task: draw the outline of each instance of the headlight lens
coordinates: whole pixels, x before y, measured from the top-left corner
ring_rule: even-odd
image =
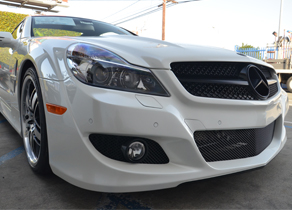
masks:
[[[77,79],[84,83],[95,86],[100,87],[134,92],[164,96],[170,96],[165,89],[155,77],[150,70],[130,65],[120,57],[109,51],[89,44],[79,43],[70,46],[67,51],[67,63],[73,74]]]

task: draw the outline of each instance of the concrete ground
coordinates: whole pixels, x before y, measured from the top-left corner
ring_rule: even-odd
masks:
[[[286,118],[286,127],[288,135],[288,140],[282,151],[267,166],[259,169],[200,181],[196,181],[183,184],[175,188],[170,189],[146,192],[119,194],[113,194],[94,192],[81,189],[66,182],[54,175],[48,176],[39,176],[33,173],[27,164],[25,155],[23,148],[22,140],[10,125],[6,122],[0,113],[0,209],[292,209],[292,110],[292,94],[288,93],[291,101],[290,110]]]

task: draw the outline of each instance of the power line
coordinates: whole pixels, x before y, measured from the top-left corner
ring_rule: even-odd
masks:
[[[140,17],[144,17],[143,16],[151,14],[159,11],[163,9],[160,7],[158,8],[143,14],[139,15],[136,16],[125,20],[114,24],[117,25],[118,25],[122,23],[130,21],[136,19]],[[169,5],[167,5],[166,8],[173,6],[175,5],[173,4]]]
[[[130,5],[117,12],[102,19],[103,20],[113,16],[116,15],[116,14],[121,12],[132,6],[142,0],[137,0],[137,1]]]
[[[112,24],[118,25],[122,23],[123,23],[139,18],[144,16],[147,15],[157,12],[163,9],[164,8],[160,7],[159,8],[149,11],[140,15],[139,15],[140,13],[144,12],[143,11],[135,14],[138,14],[138,15],[134,17],[130,18],[129,18],[125,20],[119,21],[121,22],[114,23]],[[166,9],[167,8],[174,6],[178,4],[187,3],[195,1],[200,1],[198,0],[186,0],[188,1],[183,1],[179,2],[176,4],[173,3],[171,4],[166,5]],[[127,16],[130,17],[135,15],[130,15],[132,16]],[[157,7],[156,5],[155,7]],[[148,8],[147,10],[149,10]],[[125,19],[124,17],[123,19]]]
[[[140,11],[134,14],[128,16],[120,19],[112,22],[113,25],[115,23],[113,22],[121,21],[125,19],[129,18],[133,16],[138,15],[149,10],[153,9],[158,7],[159,5],[151,7],[150,7],[142,11]]]

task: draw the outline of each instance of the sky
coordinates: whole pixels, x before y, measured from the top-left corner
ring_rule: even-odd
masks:
[[[166,9],[166,41],[177,43],[183,43],[212,46],[229,49],[233,50],[235,45],[249,44],[255,47],[264,47],[274,42],[275,38],[272,34],[273,31],[278,32],[281,0],[202,0],[183,4],[179,4]],[[81,1],[69,0],[69,8],[56,7],[55,10],[60,10],[59,14],[96,19],[111,23],[143,10],[160,4],[163,0],[139,0],[115,1],[111,0]],[[162,12],[161,11],[118,25],[132,31],[140,31],[138,35],[157,39],[161,39],[162,23]],[[285,30],[292,30],[292,0],[282,0],[283,2],[281,35],[283,35]],[[34,11],[25,9],[15,8],[0,5],[0,11],[9,11],[33,15]]]

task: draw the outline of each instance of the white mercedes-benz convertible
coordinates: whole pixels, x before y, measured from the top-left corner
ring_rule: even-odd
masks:
[[[124,29],[106,23],[82,18],[53,16],[29,16],[20,23],[12,33],[0,31],[0,111],[22,137],[29,165],[36,173],[45,173],[52,172],[72,184],[90,190],[109,192],[122,192],[141,191],[175,187],[181,183],[228,174],[264,166],[276,156],[285,144],[287,137],[283,121],[289,106],[287,94],[282,90],[273,67],[262,61],[231,51],[215,48],[186,45],[179,45],[154,39],[139,37]]]

